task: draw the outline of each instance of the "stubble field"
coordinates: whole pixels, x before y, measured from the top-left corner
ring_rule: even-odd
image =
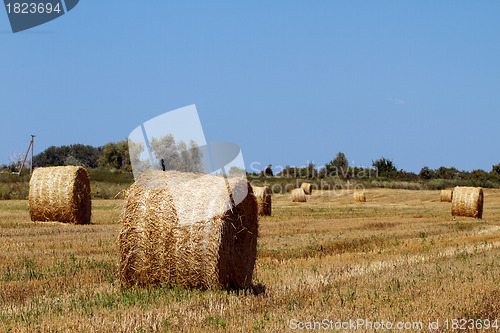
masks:
[[[439,192],[379,189],[369,189],[366,203],[355,203],[347,192],[338,196],[330,192],[314,192],[307,203],[292,203],[288,194],[273,195],[273,216],[260,218],[258,252],[253,288],[246,290],[192,290],[180,288],[157,287],[123,289],[116,277],[118,260],[117,239],[122,200],[93,200],[93,223],[84,227],[53,222],[34,223],[29,220],[27,201],[0,201],[0,331],[53,332],[77,331],[86,332],[199,332],[226,331],[230,332],[285,331],[316,324],[316,328],[328,328],[327,332],[346,331],[337,326],[342,322],[365,320],[365,325],[357,327],[358,331],[376,331],[368,322],[414,325],[411,329],[394,331],[421,331],[429,331],[429,323],[439,321],[439,331],[446,331],[446,319],[451,332],[453,321],[474,319],[474,326],[500,323],[500,190],[485,190],[484,219],[457,218],[454,222],[450,214],[450,203],[439,203]]]

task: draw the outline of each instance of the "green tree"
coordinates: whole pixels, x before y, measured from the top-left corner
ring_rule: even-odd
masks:
[[[190,140],[190,146],[189,144],[190,149],[192,165],[193,172],[203,172],[202,165],[202,160],[203,154],[198,145],[194,140]]]
[[[332,166],[334,166],[338,168],[339,169],[346,169],[350,166],[349,165],[348,161],[344,153],[340,152],[336,155],[335,159],[330,162]]]
[[[203,155],[197,144],[191,139],[189,150],[186,143],[181,140],[177,143],[173,135],[172,134],[168,134],[160,138],[153,137],[150,142],[150,146],[157,163],[157,167],[160,167],[161,163],[165,166],[165,170],[175,170],[183,172],[203,172],[201,160]]]
[[[177,171],[187,172],[191,171],[191,167],[193,164],[192,158],[190,152],[187,147],[186,143],[182,141],[181,140],[177,146],[180,156],[180,161],[177,167]]]
[[[306,177],[310,178],[314,178],[318,176],[318,172],[314,163],[313,162],[309,162],[306,168]]]
[[[70,155],[70,156],[67,157],[64,162],[64,165],[69,166],[83,166],[83,165],[79,160],[74,157]]]
[[[126,166],[131,164],[130,158],[128,141],[126,140],[122,140],[117,143],[117,149],[119,154],[121,155],[122,163],[123,166]]]
[[[128,142],[130,164],[134,170],[134,174],[137,175],[146,170],[150,168],[151,164],[149,159],[143,160],[141,157],[144,151],[144,146],[142,143],[131,141]]]
[[[266,176],[272,177],[273,175],[272,165],[271,164],[267,166],[261,173],[261,175]]]
[[[421,170],[419,174],[419,177],[422,179],[429,179],[436,178],[436,172],[428,167],[426,166],[424,166]]]
[[[75,144],[74,145],[57,147],[53,146],[48,147],[46,150],[38,154],[33,157],[33,165],[36,167],[55,166],[66,165],[66,158],[72,157],[79,161],[84,166],[93,168],[98,166],[98,160],[102,153],[102,147],[94,147],[89,145]]]
[[[347,175],[348,170],[349,168],[349,164],[347,159],[344,153],[340,152],[339,152],[334,159],[327,164],[325,166],[325,170],[328,176],[332,177],[339,176]]]
[[[457,177],[458,177],[459,172],[456,168],[452,167],[448,168],[443,166],[438,169],[435,171],[437,178],[442,179],[454,179]]]
[[[378,171],[379,175],[386,175],[393,172],[397,172],[397,169],[395,165],[392,160],[386,159],[385,157],[381,157],[381,158],[377,160],[372,162],[372,166]]]
[[[231,177],[242,177],[246,176],[246,170],[240,168],[235,166],[232,166],[228,172],[228,176]]]
[[[286,167],[277,174],[277,176],[282,177],[290,178],[294,178],[297,176],[298,172],[297,168],[287,165]]]
[[[487,182],[485,181],[489,180],[489,175],[486,171],[479,169],[478,170],[474,170],[471,172],[470,173],[470,179],[473,180],[481,182]]]
[[[153,154],[156,159],[157,167],[161,167],[160,166],[162,159],[166,170],[175,170],[180,167],[181,159],[178,153],[177,145],[174,138],[172,134],[168,134],[160,138],[153,137],[150,143],[150,147]]]
[[[496,165],[493,165],[492,168],[492,173],[497,173],[495,174],[500,175],[500,163]]]
[[[106,144],[103,148],[103,153],[101,157],[99,158],[98,162],[100,166],[110,167],[111,168],[120,169],[122,165],[123,161],[122,156],[119,151],[118,144],[114,143],[115,142],[111,142]]]

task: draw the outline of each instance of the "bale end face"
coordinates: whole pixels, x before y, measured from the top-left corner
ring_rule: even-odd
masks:
[[[458,216],[471,217],[481,219],[483,214],[483,207],[484,201],[482,188],[476,187],[457,187],[453,190],[453,194],[451,208],[451,216]]]
[[[32,221],[55,221],[79,224],[86,224],[90,223],[91,217],[91,206],[90,181],[86,169],[82,167],[70,166],[63,166],[61,167],[55,167],[39,168],[35,169],[31,177],[29,187],[29,207],[30,217]]]
[[[301,187],[304,191],[306,195],[311,195],[313,190],[313,185],[310,183],[302,183],[300,189]]]

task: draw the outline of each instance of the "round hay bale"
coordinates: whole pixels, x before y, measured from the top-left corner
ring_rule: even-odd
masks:
[[[443,202],[452,202],[453,193],[453,189],[444,189],[446,190],[441,190],[440,197],[440,201]]]
[[[298,189],[293,189],[291,192],[292,198],[292,202],[306,202],[307,200],[304,189],[302,188],[296,188]]]
[[[354,201],[361,202],[366,202],[366,198],[365,193],[364,191],[356,191],[353,193],[353,197]]]
[[[157,284],[176,285],[198,288],[243,287],[251,285],[256,256],[258,228],[257,204],[250,185],[245,179],[226,179],[217,176],[154,170],[150,170],[139,177],[126,193],[125,207],[122,216],[122,226],[119,238],[120,256],[119,273],[120,279],[124,285],[153,285]],[[234,207],[234,202],[240,202]]]
[[[253,187],[253,192],[255,197],[256,197],[258,209],[258,214],[262,216],[263,215],[271,216],[272,209],[271,194],[270,188],[267,186],[263,186],[265,187]]]
[[[481,219],[483,211],[483,192],[482,188],[476,187],[456,187],[453,191],[452,201],[451,208],[451,212],[452,216],[459,216],[472,217]]]
[[[311,195],[312,193],[312,184],[310,183],[305,183],[305,182],[301,184],[301,187],[304,191],[306,195]]]
[[[88,174],[85,168],[77,166],[62,166],[60,167],[48,167],[35,169],[31,177],[29,185],[29,212],[32,221],[55,221],[79,224],[86,224],[90,223],[91,217],[91,204],[90,183]]]

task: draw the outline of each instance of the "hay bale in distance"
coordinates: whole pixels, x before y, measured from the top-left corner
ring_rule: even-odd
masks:
[[[306,195],[311,195],[312,193],[312,184],[310,183],[303,183],[302,182],[301,187],[304,191]]]
[[[451,189],[444,189],[446,190],[441,190],[440,197],[440,201],[443,202],[452,202],[453,192],[453,190]]]
[[[149,170],[151,180],[141,181],[141,175],[127,191],[119,241],[120,252],[119,277],[124,285],[153,285],[157,284],[176,285],[198,288],[243,287],[251,285],[256,256],[258,228],[257,203],[249,183],[244,179],[230,179],[226,182],[224,178],[211,175],[200,175],[170,171]],[[236,202],[235,197],[244,198],[243,200],[231,209],[231,202]]]
[[[353,197],[354,201],[361,202],[366,202],[366,198],[365,193],[364,191],[356,191],[353,193]]]
[[[258,209],[258,214],[260,215],[264,215],[271,216],[272,209],[271,194],[270,188],[267,186],[263,186],[265,187],[253,187],[254,196],[256,197]]]
[[[292,198],[292,202],[306,202],[307,200],[305,193],[303,188],[296,188],[291,191]]]
[[[77,166],[63,166],[59,167],[53,167],[39,168],[35,169],[31,177],[29,185],[29,212],[32,221],[55,221],[79,224],[86,224],[90,223],[91,217],[91,204],[90,183],[88,174],[85,168]]]
[[[459,216],[472,217],[481,219],[483,211],[483,192],[482,188],[478,187],[454,187],[451,208],[451,212],[452,216]]]

